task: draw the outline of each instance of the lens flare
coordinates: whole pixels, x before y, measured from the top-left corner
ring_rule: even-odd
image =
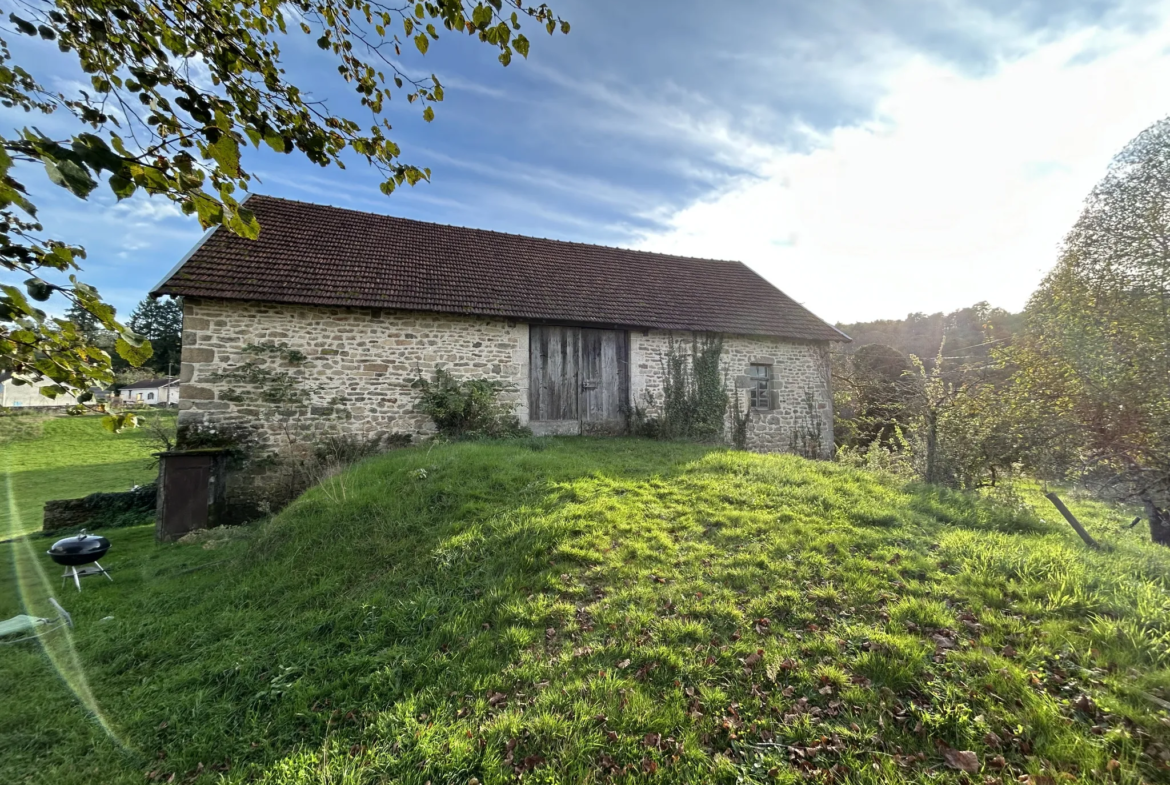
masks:
[[[5,475],[14,573],[19,600],[26,614],[52,619],[57,613],[48,600],[52,595],[52,585],[29,538],[22,534],[10,470]],[[71,630],[65,625],[36,638],[52,666],[65,684],[110,738],[121,747],[128,749],[127,745],[120,739],[103,713],[88,683],[83,666],[75,648]]]

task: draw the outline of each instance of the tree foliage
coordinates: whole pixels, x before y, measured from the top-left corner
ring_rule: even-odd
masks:
[[[941,344],[946,340],[947,348],[944,364],[949,368],[990,360],[996,348],[1010,341],[1013,334],[1021,328],[1022,314],[1015,314],[991,306],[986,302],[979,303],[947,313],[938,312],[933,314],[913,313],[902,319],[888,319],[837,325],[840,329],[853,338],[853,343],[843,348],[846,354],[855,353],[872,344],[880,344],[892,347],[906,356],[915,355],[929,365],[933,363]]]
[[[179,368],[182,343],[182,306],[180,300],[172,298],[157,298],[147,297],[142,300],[130,316],[129,325],[134,332],[148,340],[152,349],[151,357],[143,364],[158,374],[170,375]]]
[[[403,161],[384,111],[396,91],[430,122],[445,93],[437,76],[413,76],[402,63],[412,50],[423,56],[442,33],[463,34],[496,49],[505,67],[516,53],[526,58],[531,43],[520,30],[524,20],[551,33],[570,30],[545,4],[529,6],[518,0],[388,3],[366,0],[17,0],[0,28],[0,104],[30,113],[68,117],[75,130],[66,138],[52,138],[31,125],[0,137],[0,266],[24,285],[0,285],[0,371],[49,377],[61,391],[112,381],[111,357],[69,319],[52,317],[36,304],[57,294],[116,336],[116,352],[134,365],[149,358],[146,340],[121,323],[96,290],[75,277],[86,251],[68,239],[47,234],[29,197],[28,177],[43,177],[84,201],[104,182],[118,200],[140,193],[171,200],[206,228],[221,226],[244,237],[256,237],[261,227],[240,201],[252,179],[241,158],[246,145],[299,154],[319,165],[344,167],[346,155],[356,156],[381,172],[383,193],[429,178],[430,172]],[[337,72],[371,114],[366,123],[337,113],[289,79],[282,64],[282,43],[296,35],[305,35],[335,60]],[[72,91],[51,90],[38,70],[55,59],[79,65],[89,83]],[[8,45],[13,35],[37,39],[35,58],[18,63]]]
[[[867,344],[844,356],[834,376],[842,393],[837,403],[842,426],[836,430],[839,442],[865,448],[874,443],[888,448],[895,443],[898,430],[908,425],[904,377],[912,368],[911,359],[894,347],[882,344]]]
[[[1028,429],[1002,401],[1012,373],[1002,357],[1012,338],[1004,328],[1011,315],[982,303],[953,313],[941,320],[942,327],[951,327],[965,344],[952,349],[950,335],[945,331],[929,357],[907,356],[894,347],[873,343],[839,355],[834,360],[837,413],[836,433],[843,460],[878,468],[892,468],[931,483],[967,488],[993,485],[1010,476],[1022,459]],[[972,323],[974,317],[985,319],[981,325]],[[913,318],[901,324],[913,325]]]
[[[1066,239],[1058,265],[1032,297],[1026,310],[1026,328],[1012,355],[1018,367],[1016,401],[1032,404],[1036,427],[1044,431],[1046,455],[1062,455],[1079,478],[1093,482],[1114,497],[1141,502],[1148,510],[1153,538],[1170,545],[1170,333],[1170,117],[1145,130],[1114,159],[1108,173],[1088,197],[1083,212]]]

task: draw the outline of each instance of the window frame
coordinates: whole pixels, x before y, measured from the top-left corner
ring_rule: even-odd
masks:
[[[749,388],[749,405],[752,410],[768,411],[772,410],[771,400],[772,384],[774,380],[773,365],[769,363],[749,363],[747,376],[751,384]],[[756,369],[763,369],[763,374],[756,373]],[[764,403],[760,404],[761,396]]]

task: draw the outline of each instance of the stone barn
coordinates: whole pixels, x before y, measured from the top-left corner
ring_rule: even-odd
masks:
[[[623,432],[635,405],[653,417],[661,403],[666,358],[672,342],[689,352],[693,336],[721,335],[727,384],[751,411],[746,445],[757,451],[791,450],[797,436],[810,437],[824,457],[832,450],[832,404],[828,352],[831,342],[850,340],[741,263],[689,258],[461,228],[257,195],[247,201],[262,226],[258,240],[246,240],[220,228],[209,232],[152,293],[182,296],[184,317],[179,426],[249,428],[276,448],[293,433],[411,434],[417,439],[433,432],[431,421],[417,412],[412,381],[442,368],[459,377],[495,379],[507,384],[517,417],[537,435]]]

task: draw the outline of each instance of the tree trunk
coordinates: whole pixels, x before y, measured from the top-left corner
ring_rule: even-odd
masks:
[[[1148,499],[1143,499],[1149,521],[1151,540],[1164,546],[1170,547],[1170,511],[1159,508],[1154,502]]]
[[[937,453],[938,449],[937,416],[933,410],[928,410],[926,416],[926,434],[925,481],[932,484],[939,482],[938,458]]]

